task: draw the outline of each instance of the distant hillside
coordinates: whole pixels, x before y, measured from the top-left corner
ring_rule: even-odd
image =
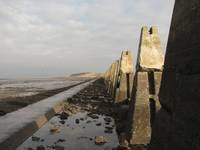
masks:
[[[100,73],[86,72],[82,73],[78,73],[69,75],[75,77],[93,77],[91,78],[96,77],[97,77],[101,75]]]
[[[68,76],[65,77],[68,79],[77,79],[81,80],[84,79],[82,80],[88,79],[97,78],[101,76],[102,74],[101,73],[87,72],[82,72],[84,73],[80,73],[72,74]]]

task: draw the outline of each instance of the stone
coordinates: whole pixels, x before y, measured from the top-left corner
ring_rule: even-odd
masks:
[[[113,127],[111,126],[106,126],[105,128],[109,130],[113,130]]]
[[[160,39],[158,32],[158,28],[154,26],[155,27],[151,27],[149,31],[147,27],[143,27],[141,31],[141,34],[139,48],[137,59],[136,68],[137,71],[141,71],[156,70],[162,71],[164,62],[163,49],[162,51]]]
[[[98,145],[105,145],[103,144],[107,143],[107,139],[103,136],[96,136],[95,139],[95,144]]]
[[[60,116],[61,121],[62,120],[64,120],[68,119],[69,115],[68,113],[64,112],[62,112]]]
[[[114,150],[130,150],[130,149],[121,145],[117,146],[118,147],[111,149]]]
[[[79,118],[78,120],[77,118],[75,121],[76,124],[79,124],[80,122]]]
[[[97,114],[89,113],[86,115],[93,119],[98,119],[99,117]]]
[[[40,142],[38,141],[40,141],[40,137],[34,136],[32,136],[32,141]]]
[[[112,121],[111,118],[107,117],[104,118],[105,121],[110,123]]]
[[[65,124],[65,122],[66,121],[63,120],[59,121],[61,124]]]
[[[65,149],[64,146],[62,146],[56,145],[55,148],[55,150],[64,150]]]
[[[50,130],[51,133],[59,133],[60,132],[60,128],[58,127],[51,127]]]
[[[104,133],[111,134],[113,133],[113,131],[108,129],[106,129],[105,128]]]
[[[102,124],[101,123],[97,123],[96,126],[101,126]]]
[[[59,142],[57,143],[62,142],[60,143],[65,142],[65,139],[60,139],[56,142]]]
[[[45,150],[45,147],[42,145],[38,145],[40,146],[37,146],[36,150]]]

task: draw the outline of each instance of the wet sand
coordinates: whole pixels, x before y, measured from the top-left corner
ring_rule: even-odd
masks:
[[[26,106],[34,103],[64,91],[88,80],[90,79],[72,78],[70,79],[66,79],[52,80],[48,79],[44,80],[27,80],[17,81],[5,80],[1,81],[0,90],[0,116],[2,116],[6,114],[17,110]],[[26,95],[28,96],[22,96],[24,95],[22,94]]]

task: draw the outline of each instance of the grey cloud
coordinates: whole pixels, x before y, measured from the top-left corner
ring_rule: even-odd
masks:
[[[146,25],[156,25],[159,27],[163,48],[166,46],[174,0],[163,1],[157,0],[92,0],[61,0],[57,1],[53,0],[0,0],[0,69],[1,67],[0,77],[48,76],[61,76],[69,73],[85,71],[104,71],[111,62],[119,57],[121,50],[128,49],[132,51],[135,60],[137,53],[139,39],[141,26]]]

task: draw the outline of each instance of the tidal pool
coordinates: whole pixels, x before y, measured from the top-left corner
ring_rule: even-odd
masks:
[[[32,150],[30,149],[36,150],[37,146],[41,145],[47,150],[56,150],[54,149],[60,150],[64,149],[65,150],[111,150],[119,145],[118,138],[115,127],[115,124],[113,118],[105,115],[94,114],[87,112],[79,112],[70,116],[65,120],[61,120],[59,116],[55,116],[32,136],[27,139],[23,144],[19,146],[16,150]],[[102,136],[106,139],[106,143],[101,145],[95,145],[95,136]]]

